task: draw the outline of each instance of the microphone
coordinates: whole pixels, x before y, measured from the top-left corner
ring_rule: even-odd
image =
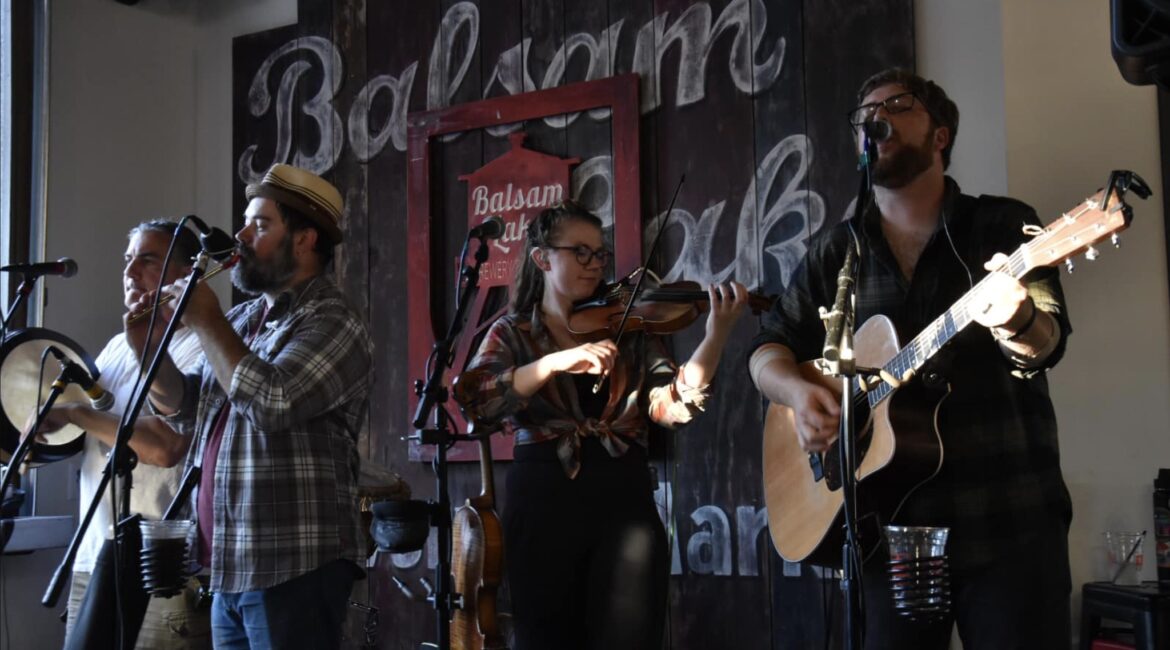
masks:
[[[838,275],[838,286],[832,311],[826,313],[822,316],[826,321],[826,336],[822,351],[822,357],[830,366],[838,366],[831,369],[836,373],[843,358],[843,348],[848,349],[850,341],[843,339],[850,332],[853,316],[851,308],[852,288],[855,282],[854,269],[857,254],[855,244],[851,241],[847,249],[845,259]]]
[[[108,411],[114,404],[115,400],[114,395],[103,388],[89,373],[85,368],[76,363],[54,346],[50,345],[47,349],[58,361],[64,369],[64,373],[68,380],[79,385],[91,400],[92,408],[98,411]]]
[[[888,122],[883,120],[873,120],[862,123],[862,129],[872,142],[879,143],[883,142],[892,135],[892,128]]]
[[[54,262],[12,264],[0,267],[0,271],[15,273],[21,273],[27,276],[37,277],[48,275],[59,275],[63,277],[71,277],[77,273],[78,265],[72,258],[64,257]]]
[[[502,217],[498,215],[493,215],[484,219],[479,225],[472,228],[468,234],[468,239],[475,237],[483,240],[490,239],[498,239],[504,232],[504,225]]]
[[[187,215],[187,219],[196,226],[200,233],[200,240],[203,250],[211,257],[218,262],[223,263],[235,254],[236,242],[231,236],[217,227],[211,226],[195,215]]]

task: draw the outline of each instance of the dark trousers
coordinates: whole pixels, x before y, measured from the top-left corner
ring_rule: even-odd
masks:
[[[1070,600],[1071,582],[1068,557],[1067,524],[1055,521],[1049,529],[989,566],[952,574],[952,617],[927,623],[911,621],[894,613],[884,561],[888,556],[886,547],[879,548],[864,566],[866,611],[866,650],[948,649],[952,627],[956,624],[965,650],[1068,650],[1071,646]]]
[[[643,450],[634,446],[625,457],[614,459],[592,438],[583,443],[582,468],[575,480],[567,478],[549,443],[517,447],[516,459],[507,476],[507,501],[503,519],[506,566],[512,602],[516,650],[630,649],[657,650],[662,645],[669,566],[665,532],[653,502],[649,474]]]

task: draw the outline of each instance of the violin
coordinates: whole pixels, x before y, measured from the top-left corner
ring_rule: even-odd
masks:
[[[450,624],[451,649],[456,650],[506,650],[505,637],[497,622],[497,592],[503,577],[503,542],[502,525],[495,511],[493,464],[489,439],[484,437],[479,440],[482,492],[478,497],[469,498],[455,513],[452,523],[453,588],[464,597],[461,607],[454,610]]]
[[[652,334],[669,334],[687,327],[709,308],[709,292],[696,281],[680,281],[666,284],[653,283],[642,289],[632,307],[624,325],[626,331],[642,330]],[[601,297],[577,304],[569,318],[568,327],[570,334],[580,342],[594,342],[618,336],[623,318],[635,287],[632,280],[635,273],[609,286]],[[755,293],[749,293],[749,308],[757,315],[771,308],[774,298]]]

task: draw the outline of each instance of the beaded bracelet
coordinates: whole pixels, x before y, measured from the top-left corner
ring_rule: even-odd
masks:
[[[1000,336],[995,332],[1000,328],[996,328],[992,330],[993,337],[1000,341],[1007,342],[1015,341],[1030,329],[1036,320],[1038,309],[1033,301],[1032,303],[1033,307],[1031,314],[1025,323],[1010,336]]]

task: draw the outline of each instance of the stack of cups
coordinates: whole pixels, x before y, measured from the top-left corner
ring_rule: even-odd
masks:
[[[925,619],[944,616],[949,612],[951,601],[949,570],[945,547],[949,529],[944,527],[885,526],[890,557],[888,567],[894,609],[900,615],[916,619]]]
[[[194,528],[194,522],[189,520],[151,521],[144,520],[140,522],[142,537],[141,565],[145,590],[152,596],[167,597],[177,595],[184,587],[190,574],[188,563],[188,539]]]

